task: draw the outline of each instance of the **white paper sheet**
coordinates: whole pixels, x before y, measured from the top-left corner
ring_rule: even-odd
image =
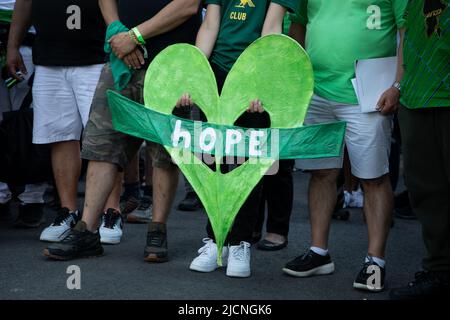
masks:
[[[391,87],[395,80],[397,67],[397,57],[393,57],[359,60],[356,63],[355,70],[356,78],[351,80],[363,113],[376,112],[377,110],[377,103],[383,92],[384,92]]]

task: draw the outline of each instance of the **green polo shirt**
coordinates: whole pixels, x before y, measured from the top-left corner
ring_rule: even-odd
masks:
[[[409,0],[300,0],[299,15],[292,15],[292,21],[306,26],[306,48],[313,65],[315,80],[315,93],[322,97],[330,100],[347,104],[359,104],[351,82],[355,75],[355,60],[394,56],[397,52],[397,30],[403,28],[405,23],[404,14]]]
[[[221,20],[219,33],[210,60],[226,72],[230,70],[237,59],[240,55],[252,42],[260,37],[268,8],[271,2],[278,4],[286,8],[288,11],[293,12],[298,9],[298,0],[206,0],[205,4],[215,4],[221,6]]]
[[[401,103],[410,108],[445,107],[450,107],[450,65],[449,61],[450,53],[450,13],[448,0],[427,1],[421,0],[415,0],[410,2],[407,12],[407,16],[406,31],[404,43],[404,65],[405,71],[402,83],[402,92]]]

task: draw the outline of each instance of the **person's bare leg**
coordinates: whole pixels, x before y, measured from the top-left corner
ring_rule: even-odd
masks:
[[[386,175],[378,179],[366,180],[362,180],[362,184],[365,192],[364,211],[366,218],[368,230],[369,245],[368,252],[371,255],[383,259],[384,257],[387,239],[392,220],[393,206],[393,193],[389,177],[390,176]]]
[[[179,172],[177,167],[173,166],[167,168],[163,168],[153,167],[153,207],[152,222],[162,223],[166,223],[170,212],[175,195],[178,184],[178,178]]]
[[[118,173],[114,187],[108,198],[104,207],[104,212],[108,209],[114,209],[118,211],[120,211],[120,197],[122,190],[122,182],[124,174],[122,173]]]
[[[78,183],[81,171],[81,167],[82,163],[80,155],[80,146],[79,141],[65,141],[52,144],[51,149],[51,157],[55,182],[58,193],[61,203],[61,207],[66,207],[70,210],[73,211],[77,209],[77,193]]]
[[[312,172],[309,188],[309,205],[311,225],[312,246],[318,247],[324,249],[328,249],[328,238],[332,214],[337,201],[337,178],[339,174],[339,169],[329,169],[325,170],[317,170]]]
[[[85,199],[82,222],[83,220],[86,224],[88,230],[92,232],[96,230],[98,226],[100,216],[108,198],[111,194],[117,180],[118,173],[117,166],[111,163],[94,161],[90,161],[87,172]]]

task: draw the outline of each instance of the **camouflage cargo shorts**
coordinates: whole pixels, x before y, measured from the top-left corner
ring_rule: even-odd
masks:
[[[107,90],[114,90],[114,82],[112,72],[109,64],[106,64],[102,71],[93,100],[88,122],[83,134],[82,147],[82,159],[105,162],[116,164],[119,168],[124,169],[137,153],[144,140],[130,136],[114,130],[106,94]],[[130,82],[126,88],[119,93],[124,96],[139,103],[144,104],[143,99],[143,89],[145,77],[145,70],[136,70],[133,75]],[[152,156],[154,166],[161,168],[169,168],[175,165],[170,156],[163,146],[147,141],[146,144]]]

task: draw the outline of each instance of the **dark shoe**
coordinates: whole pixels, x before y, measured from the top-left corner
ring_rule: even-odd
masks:
[[[79,221],[73,229],[70,230],[65,238],[61,242],[49,245],[44,251],[44,255],[55,260],[70,260],[75,258],[99,256],[103,254],[103,248],[100,242],[100,232],[92,233],[86,229],[86,225],[83,221]]]
[[[288,243],[288,240],[286,240],[282,243],[281,244],[272,242],[268,240],[265,239],[257,243],[257,249],[264,251],[275,251],[280,250],[286,247]]]
[[[167,235],[166,225],[162,223],[151,222],[149,225],[149,230],[147,234],[147,244],[144,253],[144,260],[148,262],[164,262],[168,261]]]
[[[287,263],[283,270],[286,274],[296,277],[307,277],[315,275],[323,275],[330,274],[334,272],[334,265],[329,254],[324,256],[317,254],[311,250],[302,255]]]
[[[141,199],[140,204],[137,209],[131,212],[126,215],[126,221],[129,223],[140,223],[145,224],[150,222],[152,217],[152,198],[149,196],[143,196]]]
[[[348,221],[350,216],[350,212],[348,210],[340,209],[342,210],[336,211],[334,212],[332,216],[333,219],[337,220]]]
[[[187,193],[184,199],[180,202],[178,206],[178,210],[185,211],[195,211],[199,209],[203,208],[203,205],[195,192],[191,192]]]
[[[369,256],[369,261],[364,263],[363,267],[358,274],[355,281],[354,280],[353,287],[356,289],[365,290],[373,292],[379,292],[384,289],[385,277],[385,268],[381,267],[373,261],[372,257]],[[379,279],[376,279],[376,276],[374,276],[377,272],[379,270]]]
[[[140,199],[136,198],[133,196],[123,196],[120,201],[120,208],[122,215],[126,216],[127,215],[135,210],[139,207],[140,203]]]
[[[417,272],[414,280],[404,287],[393,289],[390,292],[390,298],[393,300],[404,300],[427,299],[442,299],[450,294],[450,277],[449,273],[424,271],[426,272]]]
[[[36,228],[40,226],[44,221],[44,213],[43,209],[45,204],[19,204],[19,214],[17,219],[13,225],[18,228]]]

